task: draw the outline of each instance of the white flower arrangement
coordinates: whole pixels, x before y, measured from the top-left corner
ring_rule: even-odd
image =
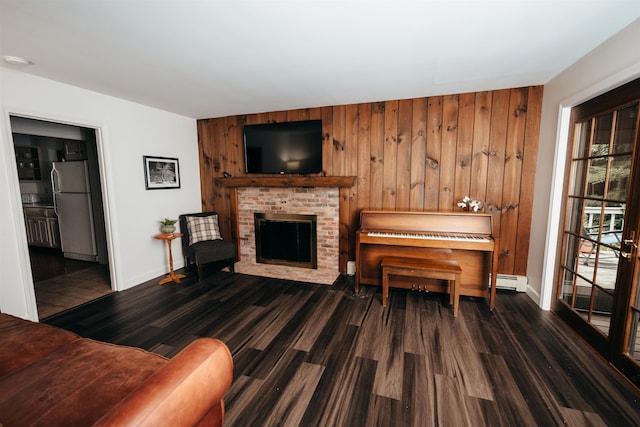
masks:
[[[464,209],[475,212],[479,212],[482,208],[483,206],[483,202],[478,200],[474,200],[469,197],[470,196],[465,196],[462,200],[457,203],[457,207],[458,206]]]

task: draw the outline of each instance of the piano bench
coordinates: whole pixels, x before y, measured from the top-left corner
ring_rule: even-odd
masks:
[[[458,262],[454,260],[447,260],[425,259],[397,257],[384,257],[381,262],[382,272],[382,305],[386,307],[388,297],[389,283],[389,279],[390,275],[395,275],[427,279],[432,279],[447,280],[449,284],[450,303],[453,307],[453,311],[454,317],[458,317],[458,305],[460,293],[460,279],[462,272]]]

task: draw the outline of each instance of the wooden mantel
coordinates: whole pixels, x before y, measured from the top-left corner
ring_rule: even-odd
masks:
[[[356,176],[277,176],[255,177],[242,177],[215,178],[215,182],[217,186],[226,187],[351,187],[355,185],[356,180]]]

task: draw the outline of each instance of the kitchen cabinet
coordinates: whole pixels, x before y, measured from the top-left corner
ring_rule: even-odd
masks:
[[[41,178],[40,159],[38,147],[28,147],[16,146],[15,149],[16,162],[19,180],[40,180]]]
[[[61,248],[58,220],[53,207],[25,207],[24,210],[26,229],[28,244],[34,246],[39,246],[53,248]]]
[[[64,147],[65,151],[65,159],[68,161],[85,160],[87,159],[86,148],[85,142],[83,141],[67,140],[69,141],[65,141]]]

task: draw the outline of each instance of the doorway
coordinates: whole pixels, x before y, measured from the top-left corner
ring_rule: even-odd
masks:
[[[565,192],[565,215],[559,273],[554,310],[605,358],[609,360],[633,382],[640,387],[640,330],[638,326],[640,311],[640,294],[638,287],[640,264],[637,250],[640,221],[640,195],[637,190],[640,186],[640,141],[639,137],[640,83],[639,79],[573,108],[571,117],[570,136],[571,146]]]
[[[39,318],[43,319],[112,292],[107,249],[103,201],[98,157],[97,136],[95,129],[11,115],[10,118],[19,184],[22,199],[31,268]],[[77,170],[82,173],[69,176],[73,181],[84,183],[82,190],[65,190],[52,184],[52,176],[59,183],[61,171]],[[73,210],[65,209],[65,199],[74,201]]]

